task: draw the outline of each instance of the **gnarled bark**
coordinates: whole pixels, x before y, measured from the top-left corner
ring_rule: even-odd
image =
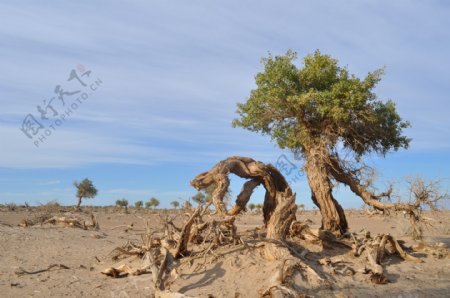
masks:
[[[319,151],[311,149],[306,158],[306,164],[305,169],[312,195],[312,199],[314,203],[320,210],[322,217],[322,224],[321,229],[329,231],[338,236],[342,235],[348,230],[348,225],[343,208],[340,205],[334,198],[332,194],[332,185],[329,176],[327,165],[324,160],[327,157]]]
[[[253,191],[259,184],[263,185],[266,191],[263,209],[264,221],[267,227],[267,238],[277,240],[282,244],[285,239],[286,235],[291,224],[295,219],[296,206],[295,203],[295,196],[282,174],[273,166],[269,164],[265,164],[246,157],[240,157],[234,156],[226,159],[220,162],[209,171],[199,174],[191,181],[191,185],[198,190],[203,189],[216,182],[217,187],[213,194],[212,201],[219,213],[225,213],[226,211],[224,207],[223,200],[228,184],[228,175],[232,173],[242,178],[251,179],[245,183],[243,189],[236,200],[236,204],[227,214],[234,215],[244,209]],[[266,254],[269,259],[279,259],[288,252],[285,246],[270,245],[265,246],[267,247]]]

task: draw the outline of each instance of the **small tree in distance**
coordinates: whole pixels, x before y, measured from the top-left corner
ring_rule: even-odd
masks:
[[[146,203],[146,207],[148,202],[149,204],[148,206],[150,207],[154,207],[155,209],[158,205],[159,207],[160,202],[159,200],[153,197]]]
[[[136,201],[135,204],[134,204],[137,209],[138,209],[142,208],[144,204],[142,200],[138,200],[140,201]]]
[[[249,203],[251,204],[248,204],[248,209],[249,207],[250,211],[253,211],[256,207],[257,206],[253,203]]]
[[[120,207],[125,207],[125,212],[128,212],[128,206],[129,202],[125,199],[124,198],[116,200],[116,205]]]
[[[179,207],[180,203],[177,201],[172,201],[170,204],[175,208],[173,209],[177,209]]]
[[[192,200],[198,204],[199,205],[204,204],[208,201],[208,197],[203,193],[201,192],[197,192],[197,194],[192,197]]]
[[[80,206],[83,198],[94,198],[97,194],[97,190],[93,184],[92,181],[87,178],[86,178],[79,182],[75,181],[74,184],[77,190],[77,194],[76,195],[78,199],[77,208],[78,209],[80,209]]]

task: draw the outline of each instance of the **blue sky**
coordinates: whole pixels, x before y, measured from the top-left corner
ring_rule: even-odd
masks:
[[[269,163],[275,163],[281,154],[291,155],[276,148],[269,138],[231,127],[237,103],[245,100],[254,86],[254,75],[261,70],[260,59],[269,53],[284,54],[288,48],[297,51],[300,57],[317,49],[333,56],[359,76],[386,65],[386,74],[376,91],[381,99],[394,99],[401,116],[413,124],[405,133],[413,139],[410,149],[388,154],[385,159],[373,155],[367,160],[378,168],[380,188],[389,180],[396,180],[401,190],[403,177],[419,174],[426,178],[442,177],[444,189],[450,185],[450,128],[448,99],[450,92],[450,5],[443,1],[241,1],[126,1],[43,1],[2,1],[0,5],[0,97],[4,107],[0,111],[0,203],[10,202],[38,204],[57,199],[62,204],[75,204],[73,182],[89,176],[100,191],[98,197],[85,204],[111,204],[122,196],[132,202],[154,196],[160,199],[163,207],[179,197],[186,199],[196,192],[188,184],[195,175],[210,168],[218,161],[232,155],[248,156]],[[20,129],[25,117],[30,113],[45,126],[51,122],[42,121],[36,107],[55,96],[54,89],[59,84],[67,91],[88,90],[90,95],[37,147]],[[95,91],[84,89],[74,80],[68,81],[70,70],[75,69],[81,74],[80,65],[92,73],[82,79],[91,84],[97,78],[102,82]],[[297,193],[297,202],[312,206],[306,180],[303,176],[291,185]],[[359,207],[363,203],[341,186],[335,194],[345,207]],[[66,107],[56,98],[53,106],[62,114],[80,93],[66,97]],[[243,181],[232,179],[232,193],[236,196]],[[259,189],[252,201],[261,203],[263,194]]]

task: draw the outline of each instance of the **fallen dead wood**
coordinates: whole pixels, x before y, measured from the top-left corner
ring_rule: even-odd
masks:
[[[15,273],[15,274],[19,276],[26,275],[31,275],[49,271],[54,268],[61,269],[70,269],[69,267],[63,264],[51,264],[53,265],[49,265],[47,268],[34,271],[28,271],[20,267],[19,268]]]
[[[364,273],[371,274],[370,278],[371,282],[378,284],[382,284],[390,282],[384,274],[384,269],[382,265],[382,260],[386,254],[396,254],[406,261],[414,262],[418,263],[423,262],[422,260],[405,252],[405,251],[397,240],[389,234],[378,235],[374,238],[371,237],[369,232],[365,232],[364,238],[360,239],[354,234],[352,234],[353,244],[353,252],[356,257],[360,256],[365,250],[369,266]]]
[[[109,229],[114,230],[120,228],[133,229],[134,223],[133,223],[129,225],[121,225],[115,226]]]
[[[130,266],[126,265],[120,265],[122,266],[114,267],[110,267],[100,272],[103,274],[116,278],[124,277],[128,275],[128,274],[132,274],[134,271]]]
[[[181,231],[180,238],[177,245],[174,255],[175,258],[186,255],[188,243],[191,236],[190,234],[191,228],[194,223],[194,220],[198,217],[202,210],[201,205],[200,207],[195,210],[195,211],[185,223],[182,228]]]
[[[84,220],[74,216],[55,216],[49,217],[48,215],[44,215],[32,220],[26,219],[21,222],[19,226],[23,227],[27,227],[32,226],[37,224],[46,225],[44,224],[60,225],[79,228],[86,230],[91,229],[99,230],[100,228],[99,224],[94,215],[91,213],[91,221]]]
[[[410,248],[414,251],[419,252],[429,253],[438,259],[442,259],[447,257],[450,255],[450,251],[446,244],[444,243],[427,244],[423,242],[411,246],[413,247]]]

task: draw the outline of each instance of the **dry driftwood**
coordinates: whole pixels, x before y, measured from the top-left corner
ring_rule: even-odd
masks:
[[[198,207],[195,211],[185,223],[182,228],[181,231],[180,238],[178,242],[174,256],[176,258],[183,256],[187,253],[187,248],[190,237],[190,232],[195,219],[199,216],[202,210],[202,206]]]
[[[395,253],[405,260],[419,263],[424,261],[407,253],[404,250],[398,241],[392,236],[388,234],[378,235],[374,238],[371,237],[369,232],[366,232],[363,239],[359,239],[355,234],[352,234],[353,242],[353,252],[355,256],[360,256],[365,250],[369,264],[369,268],[366,268],[365,273],[371,273],[370,280],[374,283],[379,284],[383,284],[389,281],[384,274],[384,270],[382,265],[382,261],[386,253],[392,254]]]
[[[428,244],[422,242],[412,246],[411,249],[414,251],[421,252],[430,253],[435,257],[438,259],[442,259],[447,257],[449,255],[450,251],[446,244],[441,242],[442,243]]]
[[[32,226],[36,224],[50,224],[55,225],[59,224],[61,225],[80,228],[85,230],[89,229],[93,229],[97,230],[100,229],[99,224],[94,215],[91,213],[91,221],[87,221],[83,219],[78,218],[74,216],[54,216],[50,217],[46,216],[39,217],[38,220],[29,220],[25,219],[18,225],[22,227],[27,227]]]

